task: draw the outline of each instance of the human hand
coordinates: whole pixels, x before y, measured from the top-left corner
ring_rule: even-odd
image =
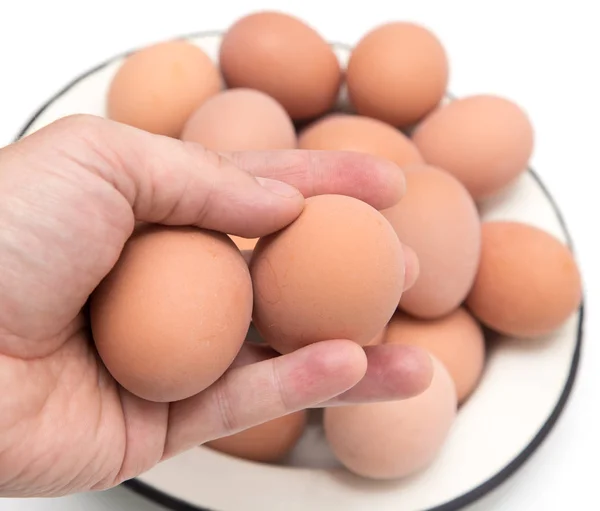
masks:
[[[214,385],[192,398],[170,404],[144,401],[121,388],[109,374],[97,354],[83,310],[90,294],[114,265],[136,222],[197,226],[252,238],[270,233],[292,222],[302,211],[304,196],[333,192],[354,196],[382,209],[400,200],[404,185],[402,173],[393,165],[361,154],[291,151],[268,153],[242,153],[218,156],[196,145],[154,135],[99,118],[75,115],[61,120],[0,151],[0,390],[0,496],[53,496],[112,487],[147,470],[160,461],[192,447],[303,408],[409,397],[426,389],[432,376],[429,357],[412,347],[382,346],[362,348],[349,340],[322,341],[282,357],[262,347],[246,345],[230,369]]]

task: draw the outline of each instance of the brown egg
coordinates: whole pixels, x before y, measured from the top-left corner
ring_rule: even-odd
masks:
[[[430,387],[421,394],[412,398],[401,400],[326,408],[324,412],[324,428],[326,437],[335,456],[347,469],[356,474],[370,479],[398,479],[417,473],[430,466],[437,456],[449,434],[456,416],[457,402],[453,381],[444,366],[433,357],[434,373]]]
[[[241,252],[245,260],[249,264],[254,249],[257,243],[259,238],[245,238],[233,235],[229,235],[229,236]]]
[[[175,137],[179,136],[187,119],[205,100],[219,91],[221,87],[221,79],[218,69],[207,55],[198,47],[188,42],[179,40],[159,43],[138,51],[127,58],[120,67],[111,83],[107,99],[107,114],[109,118],[153,133]]]
[[[381,345],[385,337],[385,329],[381,331],[366,344],[364,345],[367,346]]]
[[[534,147],[534,134],[532,126],[524,111],[514,103],[506,99],[490,95],[477,95],[454,101],[436,110],[417,127],[412,138],[427,163],[440,167],[457,177],[466,187],[476,200],[484,199],[498,192],[511,183],[526,169]]]
[[[445,366],[452,378],[455,385],[459,404],[463,403],[471,394],[477,386],[484,368],[485,360],[485,343],[483,331],[479,324],[465,309],[461,307],[447,316],[433,320],[422,320],[411,317],[401,312],[397,312],[388,325],[384,339],[385,343],[413,345],[422,348],[434,356]]]
[[[482,229],[482,252],[480,266],[472,289],[465,303],[474,315],[491,329],[512,336],[526,338],[547,334],[559,327],[579,307],[582,296],[582,285],[577,264],[569,248],[556,238],[539,228],[522,223],[506,221],[483,222]]]
[[[436,36],[424,27],[409,22],[391,22],[378,27],[368,33],[360,40],[351,54],[347,69],[347,83],[350,100],[358,113],[378,119],[399,127],[408,127],[421,119],[439,104],[445,93],[449,77],[449,64],[445,50]]]
[[[280,102],[294,120],[298,120],[316,117],[331,109],[336,101],[342,77],[340,65],[330,45],[312,28],[298,18],[278,12],[260,12],[245,16],[232,25],[224,36],[220,50],[220,65],[226,81],[229,87],[245,87],[263,91]]]
[[[99,354],[110,373],[122,386],[139,397],[153,401],[167,402],[185,399],[205,389],[222,375],[234,359],[243,343],[250,323],[252,307],[252,286],[248,268],[239,251],[227,236],[219,233],[192,228],[148,226],[137,231],[126,244],[118,262],[92,296],[90,308],[92,332]]]
[[[462,303],[470,289],[476,274],[480,252],[480,222],[475,204],[465,188],[450,174],[429,166],[413,167],[405,173],[407,192],[398,204],[382,212],[395,229],[400,239],[416,252],[419,262],[419,275],[414,285],[401,296],[400,307],[411,315],[422,318],[435,318],[448,314]]]
[[[208,99],[190,118],[184,128],[180,139],[202,144],[205,148],[216,151],[273,150],[296,148],[297,140],[294,126],[288,114],[279,103],[269,96],[259,91],[241,88],[226,90]]]
[[[281,353],[287,353],[306,345],[323,340],[346,339],[365,345],[383,330],[396,309],[404,285],[404,263],[402,247],[392,227],[379,212],[365,202],[343,195],[321,195],[307,199],[303,210],[298,219],[282,230],[260,239],[254,251],[250,266],[254,289],[254,324],[267,343]]]
[[[307,411],[302,410],[258,425],[229,436],[217,439],[203,445],[218,451],[236,457],[258,462],[273,463],[281,461],[295,446],[303,434],[307,421]]]
[[[367,117],[347,114],[336,113],[330,114],[308,126],[300,134],[298,144],[300,149],[353,151],[370,154],[390,160],[401,166],[424,162],[415,146],[403,133],[391,126],[381,121]]]

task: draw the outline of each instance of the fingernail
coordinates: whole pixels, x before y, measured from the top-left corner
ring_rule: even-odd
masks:
[[[415,251],[409,246],[403,243],[402,243],[404,254],[405,270],[404,291],[408,291],[411,287],[412,288],[418,279],[420,271],[420,263],[417,255]]]
[[[293,198],[299,195],[299,191],[294,187],[284,182],[267,178],[257,177],[256,179],[259,184],[264,188],[275,194],[279,195],[286,198]]]

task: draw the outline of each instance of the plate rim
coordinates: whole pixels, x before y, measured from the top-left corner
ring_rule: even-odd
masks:
[[[583,341],[585,330],[585,307],[586,300],[585,285],[583,285],[581,303],[578,309],[577,339],[568,376],[562,391],[551,413],[536,434],[523,450],[496,474],[467,492],[447,502],[420,511],[457,511],[473,503],[498,488],[517,472],[533,455],[547,438],[552,431],[565,410],[574,389],[583,348]],[[117,61],[149,45],[145,44],[113,56],[92,67],[76,76],[54,94],[28,117],[11,142],[16,142],[22,138],[41,115],[56,101],[81,81]],[[156,488],[134,477],[121,483],[120,485],[149,500],[175,511],[220,511],[215,509],[198,506]],[[575,258],[577,258],[572,237],[563,214],[557,202],[538,174],[531,166],[525,170],[531,175],[549,202],[561,226],[567,243]],[[176,40],[220,36],[226,30],[205,30],[159,40]],[[331,46],[351,50],[352,46],[341,42],[328,41]],[[451,92],[446,93],[453,99],[457,98]]]

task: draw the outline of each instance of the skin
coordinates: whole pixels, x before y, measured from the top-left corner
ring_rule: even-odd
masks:
[[[383,210],[401,199],[404,189],[403,175],[394,164],[359,154],[294,151],[216,155],[195,144],[185,143],[91,116],[66,117],[0,151],[0,389],[0,496],[59,496],[75,492],[108,489],[189,448],[300,409],[415,396],[427,388],[433,375],[429,357],[419,350],[404,346],[375,346],[364,349],[345,339],[321,342],[282,357],[261,346],[246,345],[230,369],[217,382],[202,393],[177,403],[153,403],[138,398],[117,385],[97,356],[86,319],[85,306],[89,295],[114,265],[136,222],[199,226],[245,237],[264,236],[292,222],[301,213],[304,197],[325,192],[353,195]]]

